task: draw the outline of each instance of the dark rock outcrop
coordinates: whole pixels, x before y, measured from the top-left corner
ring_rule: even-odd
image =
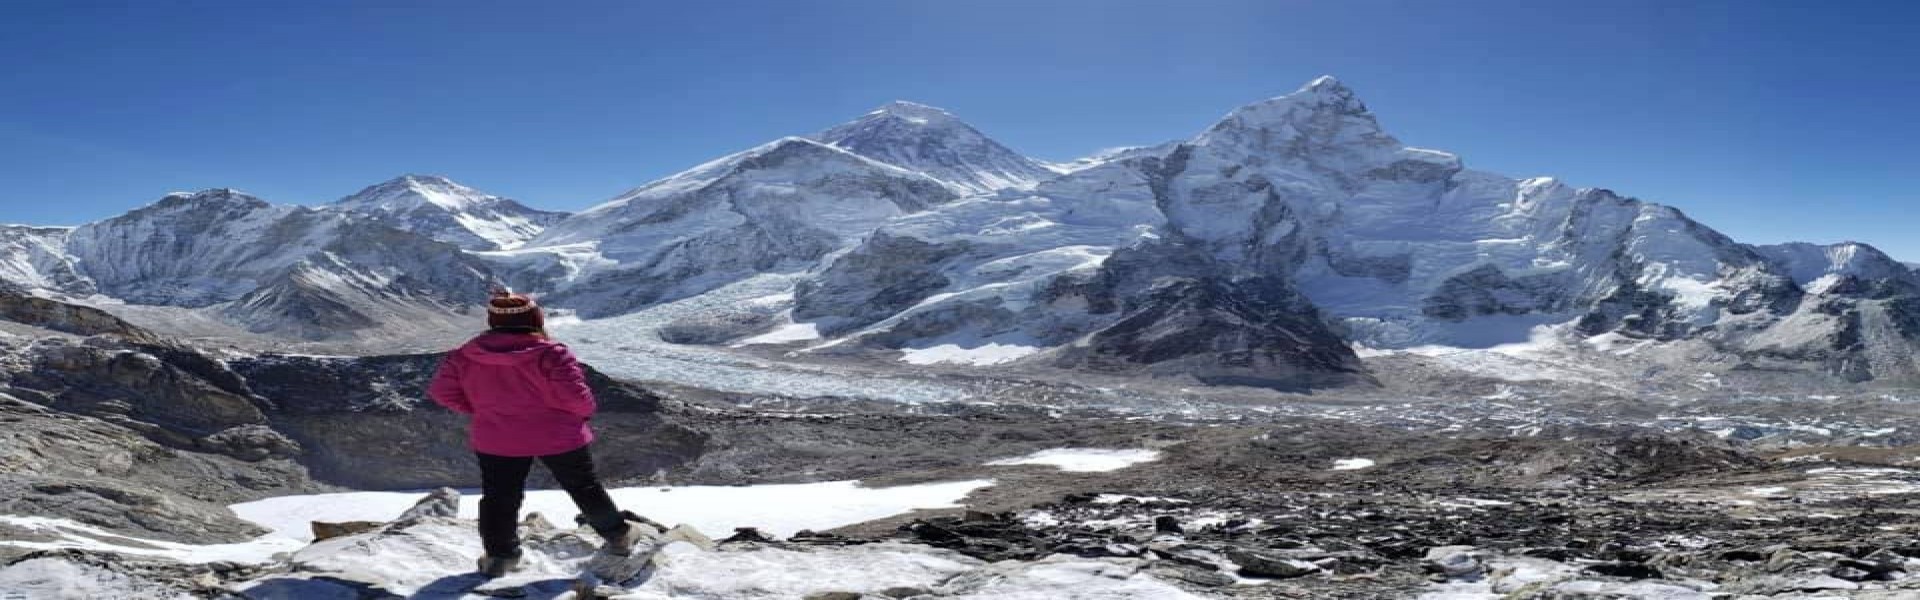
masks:
[[[362,489],[413,489],[444,486],[474,487],[479,481],[468,444],[465,418],[426,399],[425,388],[441,361],[441,353],[361,358],[269,355],[232,361],[233,366],[261,394],[274,399],[278,407],[267,415],[273,427],[309,449],[300,459],[320,481]],[[610,480],[643,480],[686,463],[701,454],[705,436],[663,419],[660,398],[643,388],[609,378],[588,367],[588,379],[601,407],[593,422],[598,438],[596,460],[602,475]]]

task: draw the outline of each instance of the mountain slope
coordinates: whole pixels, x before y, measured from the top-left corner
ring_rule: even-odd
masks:
[[[68,236],[67,249],[87,276],[95,280],[100,293],[132,303],[197,307],[239,298],[300,258],[317,251],[329,241],[344,217],[292,206],[276,205],[232,189],[215,189],[190,194],[174,193],[155,203],[120,216],[80,226]]]
[[[547,226],[564,218],[567,214],[531,209],[512,200],[486,194],[439,176],[409,174],[369,187],[329,205],[329,209],[342,211],[386,223],[396,228],[420,234],[470,250],[510,249],[521,245],[536,236]]]
[[[809,140],[787,137],[647,185],[554,225],[531,243],[525,251],[488,254],[499,263],[522,271],[515,286],[552,290],[552,301],[589,315],[614,315],[651,302],[696,294],[747,275],[781,268],[799,269],[854,242],[889,219],[952,200],[956,194],[932,178]]]
[[[67,238],[65,248],[81,273],[94,282],[101,294],[130,303],[203,309],[255,332],[311,339],[350,337],[361,331],[385,327],[404,330],[463,312],[459,306],[483,295],[492,276],[485,265],[454,246],[348,212],[278,205],[229,189],[170,195],[156,203],[121,216],[77,227]]]
[[[1003,189],[1026,189],[1054,174],[1038,162],[1010,150],[942,109],[910,102],[896,101],[878,108],[855,120],[829,129],[814,137],[819,141],[879,161],[922,173],[952,185],[964,193],[981,194]]]
[[[311,340],[347,337],[364,330],[376,330],[385,335],[405,335],[417,331],[471,326],[481,318],[471,309],[477,298],[484,298],[494,277],[487,264],[449,244],[389,227],[384,223],[355,221],[345,225],[323,249],[301,259],[241,298],[220,307],[221,314],[257,333],[279,334]]]
[[[0,282],[31,290],[42,290],[79,296],[92,295],[96,290],[92,281],[80,272],[73,257],[67,254],[65,247],[72,228],[17,225],[0,225]]]

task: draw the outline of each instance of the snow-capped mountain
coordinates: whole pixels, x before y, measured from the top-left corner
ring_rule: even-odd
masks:
[[[1551,179],[1516,179],[1466,169],[1454,154],[1408,147],[1387,134],[1350,88],[1323,77],[1286,96],[1241,107],[1198,136],[1168,150],[1102,162],[1039,185],[1032,193],[1013,199],[972,198],[895,220],[799,287],[792,316],[829,336],[815,349],[896,348],[909,356],[929,347],[995,348],[995,360],[1026,353],[1057,364],[1082,366],[1106,347],[1113,356],[1093,363],[1175,364],[1174,372],[1197,373],[1196,356],[1209,366],[1267,364],[1221,371],[1214,380],[1240,380],[1257,373],[1349,373],[1354,362],[1344,343],[1390,348],[1432,344],[1476,347],[1529,341],[1536,326],[1557,325],[1570,337],[1612,334],[1652,340],[1698,340],[1733,353],[1781,346],[1768,333],[1838,330],[1791,320],[1805,292],[1792,274],[1810,271],[1733,241],[1673,209],[1594,189],[1574,189]],[[1836,269],[1901,288],[1890,260],[1852,267],[1854,253],[1835,251]],[[1910,359],[1876,360],[1875,376],[1913,375]],[[1218,329],[1272,337],[1223,342]],[[1137,338],[1143,329],[1163,347],[1149,353]],[[1911,346],[1916,334],[1889,335]]]
[[[329,206],[334,209],[385,222],[396,228],[421,234],[470,250],[498,250],[518,247],[539,234],[545,227],[566,217],[566,213],[535,210],[514,201],[483,193],[440,176],[408,174],[364,189]]]
[[[802,270],[830,253],[845,248],[890,219],[950,201],[957,195],[936,179],[804,138],[786,138],[699,166],[642,187],[555,224],[521,251],[491,254],[500,264],[518,266],[517,287],[554,290],[551,299],[589,315],[615,315],[658,300],[694,295],[748,275],[776,269]]]
[[[79,226],[68,236],[66,250],[104,295],[139,304],[200,307],[239,298],[304,256],[320,251],[346,217],[288,205],[275,205],[233,189],[215,189],[192,193],[173,193],[154,203],[120,216]]]
[[[95,293],[93,282],[82,274],[64,249],[67,236],[72,232],[70,227],[40,227],[24,225],[0,225],[0,281],[26,289],[35,289],[82,296]]]
[[[220,314],[255,331],[317,340],[341,337],[359,331],[376,330],[397,334],[409,329],[477,321],[471,309],[496,280],[488,264],[453,245],[390,227],[387,223],[356,220],[344,224],[321,250],[302,257],[245,295],[220,307]]]
[[[96,293],[125,303],[205,309],[254,331],[314,339],[335,337],[366,329],[407,323],[427,314],[453,311],[484,293],[491,276],[485,264],[463,253],[458,247],[347,211],[273,204],[233,189],[217,189],[175,194],[123,215],[66,230],[39,230],[40,235],[10,238],[29,251],[8,251],[6,264],[15,267],[0,276],[21,287],[72,296]]]
[[[920,172],[950,184],[962,193],[981,194],[1003,189],[1026,189],[1054,174],[1038,162],[1007,148],[942,109],[906,101],[895,101],[878,108],[855,120],[832,128],[815,136],[817,140],[881,162]]]
[[[0,277],[21,287],[71,296],[100,295],[138,304],[208,307],[253,329],[308,337],[455,312],[496,278],[590,319],[619,315],[660,302],[694,297],[759,274],[780,273],[798,283],[742,317],[687,338],[738,344],[789,343],[804,351],[860,354],[914,362],[1001,363],[1191,376],[1203,381],[1316,386],[1366,378],[1354,345],[1377,349],[1438,345],[1482,348],[1555,336],[1570,348],[1595,339],[1658,343],[1731,365],[1808,366],[1850,379],[1920,377],[1920,275],[1864,244],[1751,246],[1736,242],[1674,209],[1548,178],[1518,179],[1469,169],[1453,154],[1407,146],[1391,136],[1350,88],[1327,76],[1283,96],[1239,107],[1188,140],[1119,150],[1051,169],[1010,151],[941,109],[896,102],[811,139],[786,138],[697,166],[563,219],[435,177],[403,176],[320,209],[279,206],[227,189],[175,195],[126,215],[74,228],[0,228]]]

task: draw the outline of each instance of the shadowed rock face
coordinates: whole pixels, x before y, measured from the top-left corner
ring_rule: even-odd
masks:
[[[234,361],[232,366],[263,394],[276,400],[279,409],[269,415],[272,425],[310,450],[300,458],[316,479],[332,484],[365,489],[401,489],[445,486],[464,487],[478,486],[478,472],[468,446],[466,418],[428,401],[424,390],[439,364],[442,354],[360,358],[292,356],[265,356]],[[643,480],[692,460],[703,451],[704,436],[662,420],[659,397],[639,387],[615,381],[589,368],[589,380],[601,408],[593,423],[598,437],[596,459],[602,476],[609,480]]]
[[[815,279],[803,282],[796,288],[794,316],[799,319],[837,318],[829,333],[869,324],[898,312],[922,300],[951,283],[933,266],[967,251],[965,244],[935,244],[912,238],[876,233],[854,252],[835,261]]]
[[[1088,282],[1052,291],[1084,298],[1090,312],[1113,315],[1112,322],[1058,351],[1057,366],[1114,372],[1141,372],[1157,376],[1189,376],[1204,383],[1300,390],[1370,381],[1358,357],[1326,324],[1318,310],[1283,278],[1233,275],[1235,268],[1188,244],[1157,243],[1121,250],[1102,263],[1099,273]]]
[[[94,418],[48,407],[47,398],[15,387],[0,394],[0,484],[0,514],[58,517],[147,538],[201,543],[232,542],[263,532],[257,527],[234,518],[224,505],[274,495],[318,492],[297,462],[265,451],[245,460],[233,456],[271,443],[232,441],[224,448],[186,448],[147,439],[158,428],[127,419]],[[248,430],[284,441],[271,431]],[[15,537],[2,531],[0,537]]]
[[[11,373],[7,384],[29,395],[35,401],[60,410],[118,423],[138,431],[155,442],[186,450],[226,450],[245,435],[229,434],[211,442],[212,437],[232,429],[265,425],[267,402],[245,390],[244,383],[214,360],[189,349],[152,345],[134,345],[98,336],[79,343],[52,337],[35,342],[21,350],[27,368]],[[291,455],[290,442],[261,439],[267,455]],[[241,450],[241,456],[257,453]]]
[[[131,341],[156,344],[160,340],[156,335],[99,309],[29,295],[0,282],[0,319],[82,336],[101,335],[115,335]]]

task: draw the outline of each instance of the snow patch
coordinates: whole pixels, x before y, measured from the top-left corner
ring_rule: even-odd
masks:
[[[1161,456],[1160,451],[1140,449],[1060,448],[1039,451],[1025,456],[987,462],[985,466],[1047,465],[1069,472],[1106,472],[1115,471],[1134,465],[1158,460]]]
[[[901,361],[917,365],[946,364],[958,364],[976,366],[986,366],[1007,363],[1041,351],[1039,347],[991,342],[967,348],[954,343],[941,344],[924,348],[903,348]]]
[[[609,491],[620,507],[668,524],[688,524],[707,532],[729,532],[738,527],[752,526],[774,535],[787,536],[804,529],[823,530],[899,514],[916,509],[952,508],[957,500],[978,489],[992,485],[988,479],[881,488],[862,488],[857,481],[749,486],[716,486],[620,488]],[[275,530],[278,534],[296,539],[310,539],[310,521],[388,521],[412,506],[421,495],[408,492],[350,492],[346,493],[278,497],[231,506],[237,516]],[[540,512],[554,523],[571,523],[578,512],[567,495],[561,490],[528,491],[523,511]],[[478,493],[462,496],[461,518],[478,518]]]
[[[1360,470],[1373,467],[1377,464],[1374,460],[1366,458],[1348,458],[1335,460],[1331,470],[1341,471],[1348,470]]]
[[[969,493],[992,484],[989,479],[867,489],[855,481],[751,486],[703,486],[676,488],[624,488],[609,490],[620,507],[668,524],[688,524],[704,532],[723,534],[748,525],[783,538],[803,529],[824,530],[922,509],[952,508]],[[190,563],[219,562],[266,563],[274,554],[299,550],[312,541],[310,522],[391,521],[416,503],[422,494],[415,492],[352,492],[269,498],[230,506],[237,516],[271,529],[271,533],[250,541],[231,544],[197,545],[129,537],[64,519],[0,515],[0,524],[56,538],[49,542],[3,540],[0,545],[33,550],[72,548],[167,558]],[[523,512],[542,512],[552,523],[571,523],[578,512],[562,490],[529,490]],[[462,495],[461,518],[477,518],[479,495]],[[460,534],[472,538],[472,532],[462,528]]]
[[[735,347],[754,345],[773,345],[821,339],[821,334],[816,323],[791,323],[777,327],[769,332],[745,338],[731,344]]]

